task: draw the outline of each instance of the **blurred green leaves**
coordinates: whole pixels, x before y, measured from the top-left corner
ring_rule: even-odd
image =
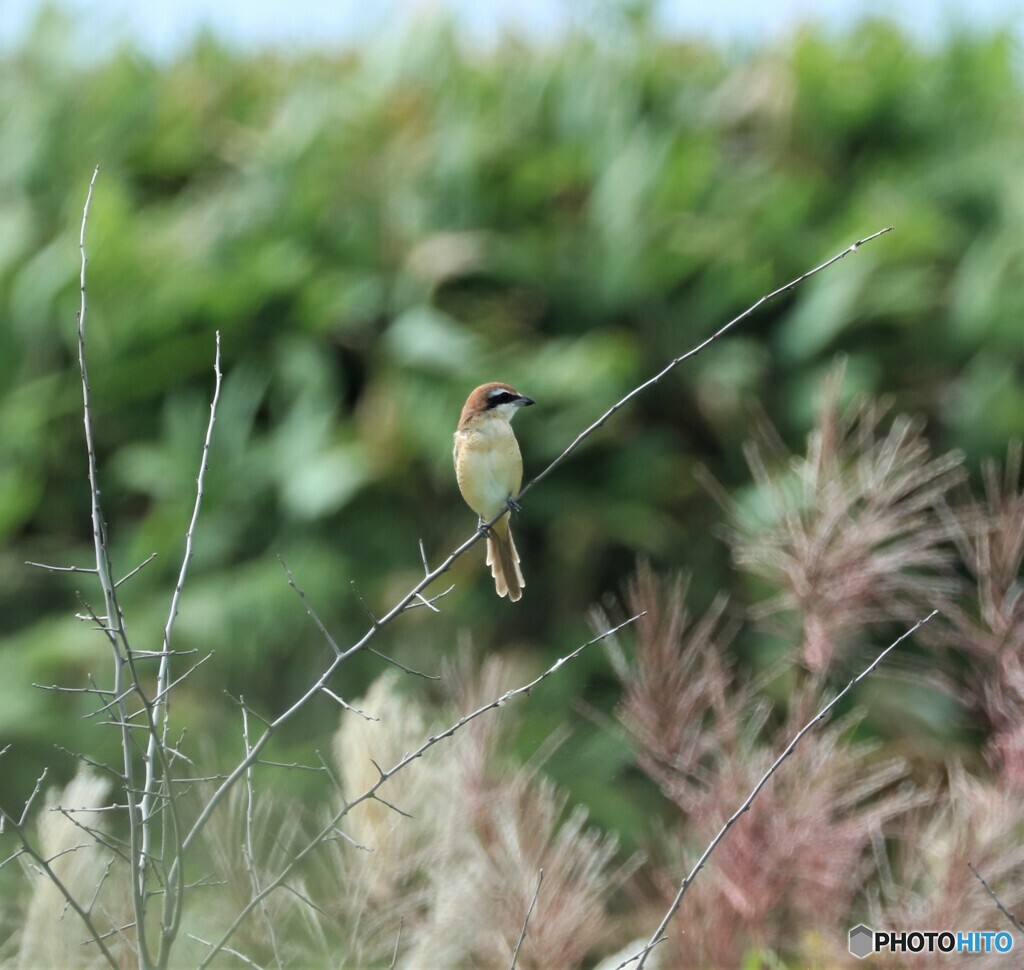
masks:
[[[839,352],[858,391],[896,393],[901,407],[927,414],[934,438],[978,458],[1024,432],[1022,86],[1010,34],[958,35],[926,48],[877,21],[840,36],[807,31],[746,54],[655,36],[640,15],[540,45],[509,36],[488,51],[469,50],[450,21],[422,16],[355,51],[241,54],[207,36],[167,63],[126,48],[87,64],[71,56],[74,26],[50,19],[0,66],[0,532],[7,547],[0,598],[21,675],[6,684],[7,731],[47,740],[74,730],[54,699],[27,686],[58,655],[70,681],[96,666],[91,633],[61,619],[90,588],[20,571],[22,560],[70,558],[90,542],[74,329],[81,206],[92,165],[102,166],[89,227],[89,348],[104,502],[122,573],[154,551],[160,557],[133,581],[139,630],[156,637],[190,515],[212,380],[214,331],[223,332],[225,384],[181,627],[198,650],[216,649],[225,679],[260,658],[252,701],[279,707],[282,675],[299,678],[319,644],[287,588],[274,557],[283,553],[341,641],[367,623],[357,595],[378,610],[420,569],[418,539],[434,563],[476,524],[457,496],[450,465],[451,433],[468,390],[487,379],[508,380],[539,401],[517,421],[529,479],[619,396],[763,295],[865,235],[892,223],[897,230],[768,307],[618,415],[530,498],[516,528],[529,587],[514,613],[493,598],[480,557],[468,556],[443,616],[410,618],[387,648],[428,669],[465,628],[487,650],[511,642],[555,653],[592,602],[616,590],[638,554],[699,572],[700,591],[733,585],[725,550],[708,537],[721,515],[692,477],[700,462],[728,487],[744,484],[749,404],[757,402],[791,442],[808,430],[813,388]]]

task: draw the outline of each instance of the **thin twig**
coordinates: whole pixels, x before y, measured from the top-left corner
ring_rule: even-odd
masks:
[[[122,774],[111,766],[90,757],[82,753],[58,744],[54,745],[58,750],[91,766],[112,775],[121,786],[125,781]]]
[[[621,970],[637,959],[636,970],[641,970],[651,950],[664,939],[664,931],[678,910],[688,889],[711,855],[740,817],[749,810],[754,800],[775,772],[792,753],[800,741],[813,727],[826,718],[835,705],[856,685],[874,671],[890,652],[938,614],[938,610],[934,610],[902,634],[878,655],[871,664],[855,677],[809,721],[801,728],[764,775],[760,779],[742,804],[725,823],[709,844],[684,880],[663,919],[644,948],[628,960],[620,964],[615,970]]]
[[[409,675],[432,681],[437,681],[441,680],[440,675],[436,675],[428,674],[406,665],[396,660],[390,656],[372,647],[368,647],[368,652],[389,664]]]
[[[66,566],[68,567],[57,566],[31,561],[26,561],[25,565],[53,572],[96,574],[97,570],[94,568],[88,567]]]
[[[30,811],[32,803],[40,792],[42,784],[48,773],[48,768],[44,768],[37,780],[33,790],[25,802],[22,813],[17,823],[19,829],[23,827]]]
[[[68,687],[54,684],[48,685],[33,682],[32,686],[38,689],[63,693],[82,693],[95,694],[103,696],[111,696],[112,691],[95,688],[82,688]]]
[[[399,920],[399,926],[391,961],[390,961],[388,970],[392,970],[396,967],[404,924],[404,915]]]
[[[337,694],[325,686],[323,692],[341,706],[343,709],[348,710],[358,715],[368,721],[379,721],[379,718],[368,714],[361,710],[351,705]]]
[[[633,389],[611,407],[572,441],[559,456],[529,482],[520,492],[517,502],[555,470],[592,434],[604,425],[609,418],[635,397],[661,380],[679,364],[697,355],[764,305],[859,249],[863,245],[891,231],[893,227],[889,226],[857,241],[829,259],[764,296],[693,348],[670,361],[663,369],[646,381]],[[493,525],[501,515],[487,524]]]
[[[419,540],[419,548],[421,556],[421,560],[424,570],[424,575],[429,575],[430,572],[424,541],[421,537]]]
[[[134,576],[152,561],[156,558],[158,554],[154,552],[136,567],[123,577],[115,582],[115,588],[119,587]]]
[[[510,970],[516,970],[519,953],[526,936],[528,924],[538,899],[543,880],[544,872],[543,867],[539,871],[536,889],[527,911],[519,938],[514,950],[510,966]]]
[[[170,680],[171,643],[174,625],[180,609],[180,601],[193,553],[193,542],[204,493],[204,486],[222,381],[220,331],[215,334],[214,388],[196,483],[196,496],[191,517],[186,531],[184,552],[163,633],[162,645],[150,720],[154,728],[147,741],[145,783],[140,809],[143,857],[148,855],[153,837],[154,800],[169,774],[169,764],[158,749],[168,750],[168,739],[171,689],[194,669],[188,671],[172,684]],[[164,962],[166,953],[177,931],[181,913],[182,867],[173,867],[173,876],[177,881],[165,895],[160,960]],[[170,846],[175,855],[180,851],[179,834],[172,820],[174,845]],[[173,812],[173,803],[167,807]]]
[[[238,951],[227,947],[219,947],[225,952],[235,957],[256,970],[263,970],[262,966]],[[213,947],[213,944],[199,937],[189,933],[189,938],[208,947]]]
[[[993,900],[998,908],[1018,932],[1024,935],[1024,924],[1012,913],[1003,904],[995,892],[989,885],[970,861],[967,864],[971,871]]]

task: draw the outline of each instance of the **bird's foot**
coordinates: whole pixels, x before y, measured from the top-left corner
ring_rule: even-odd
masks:
[[[477,531],[485,538],[490,538],[491,534],[491,528],[481,517],[478,521]]]
[[[521,505],[511,496],[509,496],[506,503],[510,513],[518,513],[522,511]]]

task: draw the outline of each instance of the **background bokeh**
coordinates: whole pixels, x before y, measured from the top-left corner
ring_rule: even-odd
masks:
[[[30,570],[25,560],[89,565],[91,537],[75,341],[79,221],[92,166],[101,165],[88,230],[88,344],[100,478],[117,571],[159,554],[123,591],[135,646],[157,648],[181,554],[213,381],[214,331],[222,331],[224,382],[193,566],[177,628],[178,646],[216,655],[177,696],[175,717],[228,758],[239,756],[237,714],[225,690],[269,714],[283,708],[322,666],[327,649],[283,576],[282,556],[339,642],[357,639],[371,611],[382,612],[421,575],[419,539],[435,563],[476,524],[455,491],[450,436],[466,393],[483,380],[506,380],[538,401],[516,421],[529,478],[614,400],[768,291],[884,225],[896,230],[775,302],[618,414],[528,499],[515,527],[528,587],[519,605],[496,600],[478,548],[455,564],[440,616],[421,609],[386,629],[377,646],[411,666],[431,672],[460,646],[522,655],[539,667],[587,638],[592,604],[611,606],[641,556],[660,570],[692,570],[691,599],[698,608],[726,590],[737,614],[764,590],[731,570],[720,507],[694,474],[702,466],[742,502],[752,482],[743,449],[758,410],[800,451],[823,376],[846,357],[845,394],[891,395],[899,409],[924,416],[934,450],[962,449],[970,474],[1024,431],[1024,119],[1019,38],[1011,29],[959,27],[925,41],[877,18],[832,31],[811,27],[742,48],[670,34],[646,4],[624,4],[550,38],[508,31],[481,48],[466,39],[453,17],[420,12],[372,33],[357,48],[242,50],[209,33],[160,58],[129,42],[93,57],[79,47],[83,24],[51,9],[0,60],[0,741],[7,745],[0,796],[11,808],[25,798],[42,763],[66,779],[74,762],[54,745],[111,757],[117,733],[80,718],[90,706],[32,684],[80,684],[107,671],[106,646],[72,615],[98,598],[87,577]],[[605,655],[595,650],[557,676],[528,714],[517,742],[525,755],[566,723],[573,729],[546,769],[630,846],[654,824],[627,745],[600,720],[620,696]],[[914,727],[926,757],[978,748],[978,725],[944,693],[922,689]],[[286,761],[335,728],[337,712],[325,702],[291,726],[276,753]],[[756,671],[779,655],[752,627],[731,648]],[[382,668],[368,655],[345,667],[345,691],[355,697]],[[865,732],[896,702],[883,672],[860,700],[879,705]]]

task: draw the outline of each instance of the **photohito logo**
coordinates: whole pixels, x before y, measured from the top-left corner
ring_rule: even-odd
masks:
[[[1013,937],[1009,932],[979,931],[911,931],[907,932],[875,931],[862,923],[849,930],[849,950],[852,955],[861,959],[878,952],[918,953],[925,952],[958,953],[965,954],[1006,953],[1013,949]]]

